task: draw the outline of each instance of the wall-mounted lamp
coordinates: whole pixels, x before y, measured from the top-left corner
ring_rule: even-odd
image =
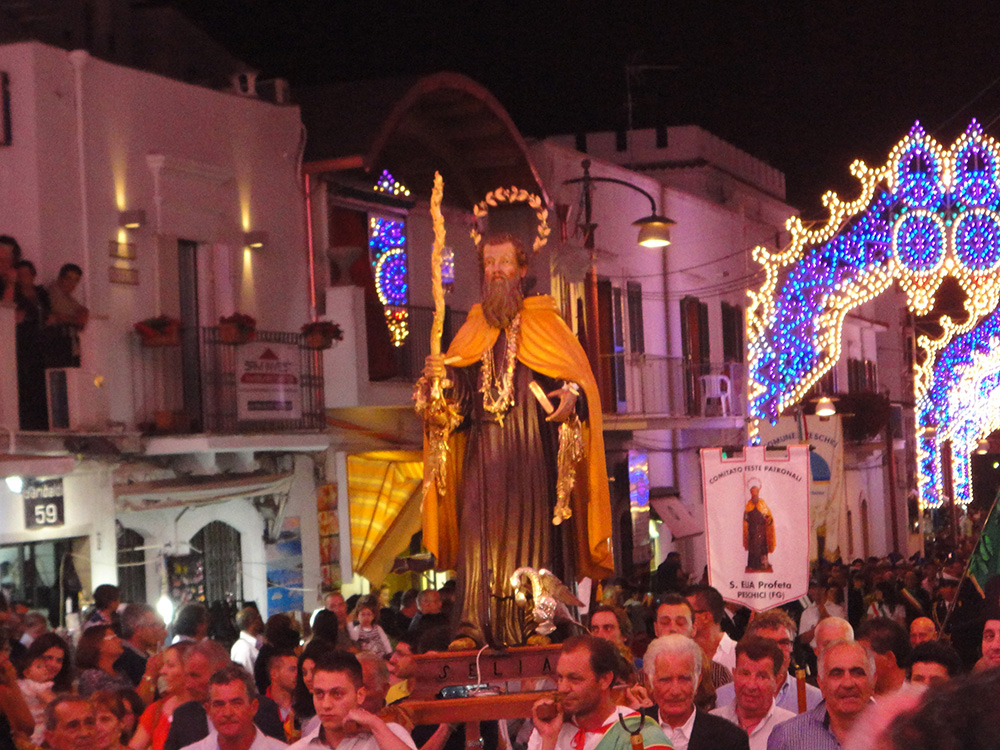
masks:
[[[261,230],[256,230],[252,231],[244,232],[244,246],[253,249],[261,249],[267,246],[269,239],[269,235],[267,231]]]
[[[990,443],[988,439],[984,439],[977,442],[976,453],[980,455],[984,455],[988,453],[990,449]]]
[[[142,227],[146,222],[146,214],[144,210],[140,209],[135,209],[119,212],[118,221],[119,227],[126,229],[137,229]]]
[[[834,416],[836,413],[836,408],[831,398],[827,396],[823,396],[817,400],[815,411],[816,416],[823,418],[828,418]]]

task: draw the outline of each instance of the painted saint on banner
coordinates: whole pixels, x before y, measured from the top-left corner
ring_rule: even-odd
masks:
[[[750,498],[745,507],[743,517],[743,546],[747,553],[746,572],[774,572],[768,558],[769,554],[774,552],[776,544],[774,519],[767,505],[759,495],[761,482],[753,477],[749,482]]]

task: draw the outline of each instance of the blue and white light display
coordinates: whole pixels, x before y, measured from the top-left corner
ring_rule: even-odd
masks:
[[[955,501],[964,504],[971,500],[969,459],[978,441],[1000,425],[1000,353],[994,355],[1000,334],[1000,214],[1000,149],[975,120],[951,147],[942,147],[917,124],[892,151],[884,167],[872,168],[857,160],[850,168],[862,186],[858,199],[846,203],[831,191],[822,198],[831,215],[825,225],[808,230],[797,216],[786,222],[793,239],[788,249],[777,252],[755,247],[754,258],[763,265],[767,277],[760,290],[750,292],[747,324],[750,367],[749,412],[752,417],[751,438],[756,439],[758,420],[773,420],[804,397],[814,385],[840,358],[843,319],[851,310],[885,291],[895,281],[906,292],[909,308],[919,314],[929,313],[943,278],[954,277],[967,295],[968,320],[961,325],[946,317],[940,321],[945,333],[934,340],[922,335],[916,343],[924,356],[915,373],[919,496],[923,507],[937,507],[943,500],[941,451],[945,441],[951,441]]]
[[[369,221],[369,253],[374,273],[377,296],[384,307],[387,322],[394,346],[401,346],[408,333],[408,314],[406,308],[408,301],[408,266],[406,248],[406,222],[402,217],[370,216]]]

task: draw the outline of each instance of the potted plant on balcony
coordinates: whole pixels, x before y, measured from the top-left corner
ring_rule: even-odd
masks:
[[[343,331],[339,325],[330,321],[320,320],[322,321],[312,321],[302,326],[303,341],[306,348],[317,350],[325,350],[331,348],[334,342],[343,340]]]
[[[161,315],[142,320],[134,324],[134,329],[138,332],[142,345],[146,347],[155,347],[178,346],[180,342],[181,321],[166,315]]]
[[[222,343],[236,345],[246,343],[254,338],[256,331],[256,321],[252,316],[237,312],[229,316],[220,317],[219,326],[219,338]]]

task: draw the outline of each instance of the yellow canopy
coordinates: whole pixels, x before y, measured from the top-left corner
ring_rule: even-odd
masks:
[[[348,456],[347,463],[352,563],[353,570],[368,579],[374,587],[380,585],[391,569],[396,556],[407,549],[411,536],[421,529],[420,497],[423,474],[422,455],[420,451],[376,451]]]

